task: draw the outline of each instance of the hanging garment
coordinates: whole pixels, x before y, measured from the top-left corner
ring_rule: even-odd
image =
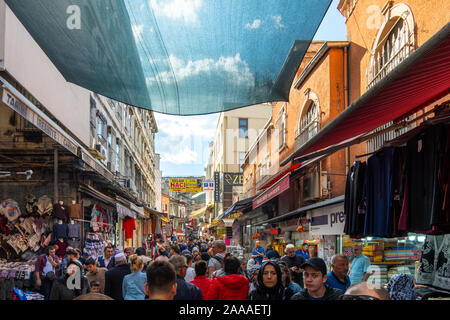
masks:
[[[53,216],[64,221],[67,221],[68,213],[67,214],[67,209],[65,205],[61,205],[58,203],[53,205]]]
[[[363,195],[366,199],[366,215],[364,229],[364,236],[371,236],[390,238],[391,206],[393,195],[393,182],[394,156],[395,148],[388,148],[378,152],[370,157],[367,162],[367,167],[365,180],[364,184]]]
[[[67,224],[63,223],[62,224],[56,223],[53,225],[52,238],[52,242],[54,242],[58,239],[62,239],[66,240],[68,237],[68,229]]]
[[[440,125],[432,126],[418,134],[407,143],[406,172],[408,179],[408,198],[407,229],[412,232],[421,233],[431,230],[433,225],[441,224],[445,222],[445,213],[442,208],[444,193],[438,178],[439,171],[443,166],[446,141],[446,127],[441,123]]]
[[[74,219],[83,219],[83,212],[81,204],[72,204],[74,205],[69,205],[67,208],[69,218]]]
[[[54,242],[56,243],[54,244],[58,246],[58,248],[55,253],[56,253],[57,256],[61,258],[66,254],[66,249],[68,245],[67,244],[63,239],[63,241],[57,240]]]
[[[365,212],[359,209],[362,201],[362,193],[365,174],[366,164],[359,161],[356,161],[354,165],[350,169],[347,176],[345,194],[344,211],[346,216],[344,229],[344,233],[350,235],[355,238],[359,238],[363,235],[364,229]]]
[[[69,223],[68,225],[67,223],[68,232],[67,236],[69,237],[67,238],[72,238],[79,239],[80,237],[81,229],[79,224],[77,223]]]
[[[29,217],[25,219],[24,219],[20,225],[21,229],[28,234],[33,234],[34,232],[33,224],[34,222],[34,218],[30,217]]]
[[[46,215],[51,215],[51,213],[53,210],[53,206],[51,198],[46,195],[44,195],[40,197],[37,202],[36,205],[38,207],[38,211],[41,216]]]
[[[18,204],[15,200],[11,199],[7,199],[1,202],[0,208],[1,214],[3,214],[10,222],[17,220],[21,215],[20,209]]]
[[[133,230],[136,230],[135,219],[129,217],[125,217],[124,221],[123,222],[123,230],[125,230],[125,239],[132,239],[133,237]]]

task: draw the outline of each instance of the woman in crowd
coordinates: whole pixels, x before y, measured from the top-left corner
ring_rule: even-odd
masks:
[[[256,289],[256,287],[258,276],[259,270],[261,266],[257,264],[250,268],[249,270],[248,268],[249,282],[249,293],[255,289]]]
[[[397,274],[392,276],[388,283],[387,288],[391,300],[417,300],[417,297],[415,289],[414,278],[407,274]]]
[[[143,260],[144,266],[143,270],[145,271],[147,266],[149,265],[152,260],[151,258],[146,255],[146,249],[143,247],[138,247],[135,252],[137,256],[141,258]]]
[[[254,290],[250,292],[249,296],[249,300],[282,300],[284,296],[284,287],[282,283],[282,277],[281,270],[279,266],[276,262],[269,260],[262,264],[258,274],[258,281]]]
[[[290,299],[294,294],[299,292],[302,290],[301,286],[291,280],[291,274],[289,269],[286,263],[282,262],[278,263],[281,269],[282,275],[282,283],[285,289],[284,292],[284,299],[286,300],[290,300]]]
[[[147,282],[146,274],[142,272],[144,265],[143,259],[135,254],[132,254],[129,258],[131,273],[125,276],[123,280],[122,291],[123,296],[125,300],[145,300],[146,293],[145,289],[145,285]]]
[[[241,261],[241,267],[240,265],[242,275],[243,275],[248,279],[250,280],[249,275],[247,268],[247,264],[248,262],[246,258],[242,258]]]

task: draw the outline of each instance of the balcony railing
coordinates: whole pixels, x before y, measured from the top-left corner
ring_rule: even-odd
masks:
[[[295,150],[297,150],[301,147],[319,132],[320,128],[320,124],[319,121],[311,121],[306,127],[302,129],[301,133],[296,137],[295,142]]]

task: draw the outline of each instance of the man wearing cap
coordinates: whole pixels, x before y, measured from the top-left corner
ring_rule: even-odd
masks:
[[[305,288],[291,297],[291,300],[338,300],[345,293],[342,290],[333,288],[325,284],[327,280],[327,269],[324,260],[320,258],[315,257],[307,260],[300,268],[304,270],[303,275],[304,284]]]
[[[105,294],[116,300],[123,300],[122,289],[123,278],[128,274],[132,273],[131,272],[129,264],[127,262],[126,257],[124,253],[119,253],[114,256],[115,263],[115,267],[109,270],[105,274]]]

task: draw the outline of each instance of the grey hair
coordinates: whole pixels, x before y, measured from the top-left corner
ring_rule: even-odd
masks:
[[[179,269],[187,264],[186,258],[184,256],[180,255],[175,255],[169,259],[169,261],[175,268],[178,273],[178,271]]]
[[[213,244],[217,245],[215,246],[222,251],[226,251],[226,245],[224,241],[222,240],[217,240],[213,242],[215,243]]]
[[[331,259],[331,263],[334,265],[337,259],[340,258],[346,259],[348,262],[348,257],[342,254],[336,254],[334,255],[333,255]]]
[[[286,250],[292,248],[294,248],[295,250],[295,246],[293,244],[289,244],[286,246]]]

